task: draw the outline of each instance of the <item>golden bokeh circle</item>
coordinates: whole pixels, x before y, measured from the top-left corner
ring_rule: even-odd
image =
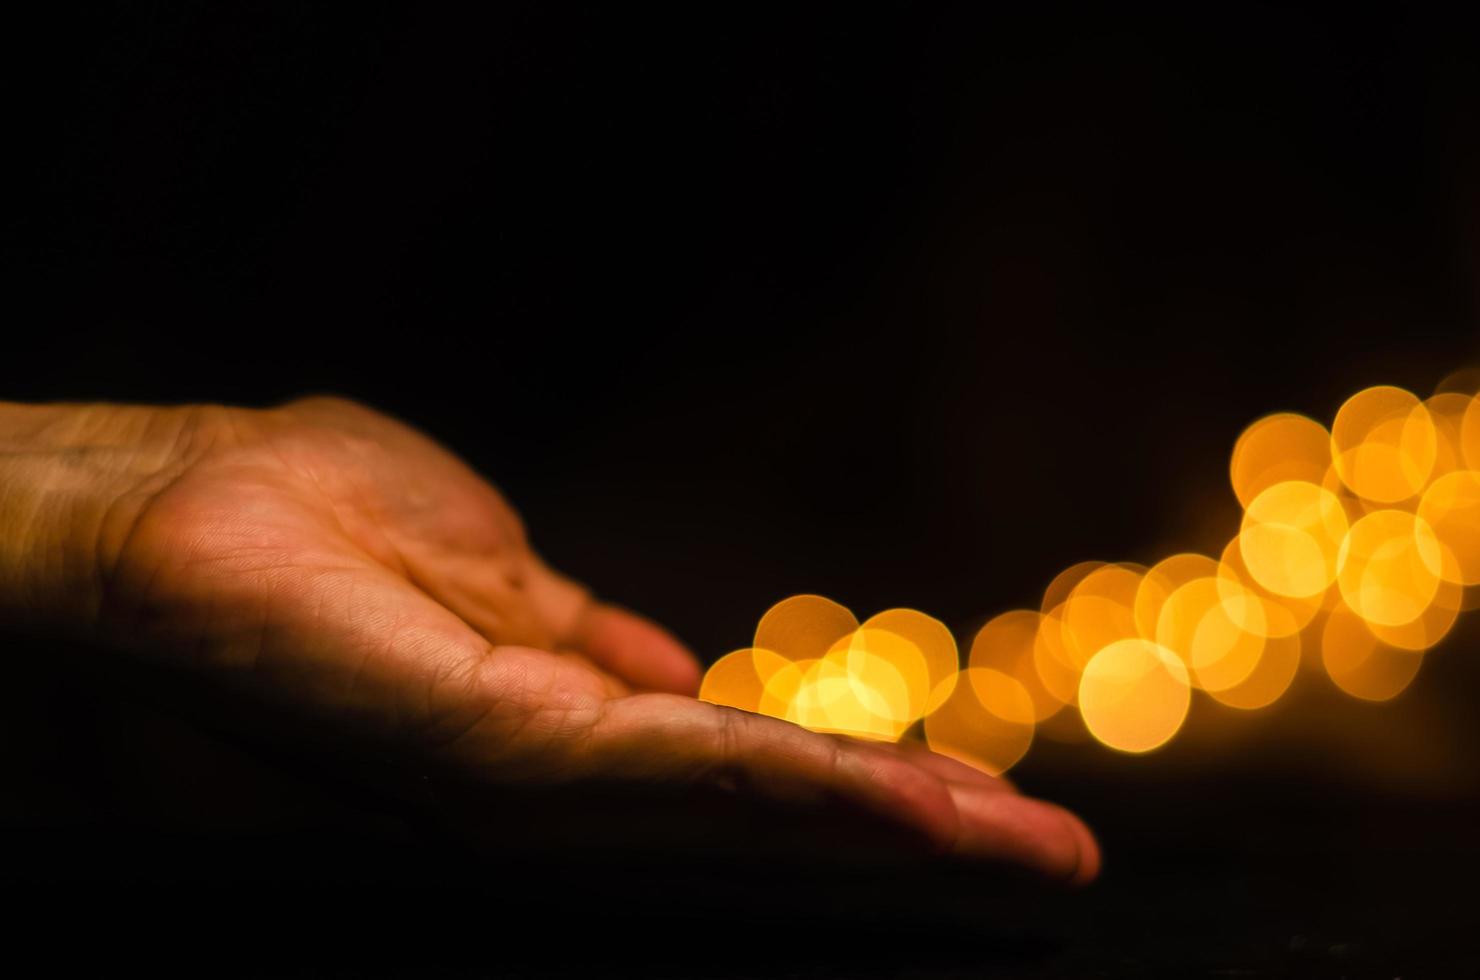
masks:
[[[1262,418],[1245,429],[1236,442],[1230,461],[1230,481],[1241,506],[1247,507],[1260,492],[1277,483],[1292,481],[1320,483],[1331,463],[1330,434],[1321,424],[1305,416],[1291,413],[1279,413]]]
[[[774,651],[793,661],[820,659],[841,638],[851,633],[859,625],[855,616],[845,607],[820,595],[804,594],[790,597],[775,604],[763,615],[757,626],[752,647]]]
[[[956,685],[960,662],[956,641],[950,629],[939,620],[913,609],[900,608],[883,611],[868,618],[861,626],[860,630],[882,630],[904,638],[914,645],[923,659],[925,675],[926,695],[920,711],[921,716],[938,707],[951,693]]]
[[[1343,601],[1352,611],[1369,622],[1386,626],[1402,626],[1419,618],[1434,600],[1438,591],[1443,563],[1443,551],[1432,529],[1424,519],[1405,511],[1388,509],[1373,512],[1352,525],[1340,549],[1338,583]]]
[[[1343,482],[1359,497],[1383,505],[1410,499],[1423,489],[1437,460],[1438,434],[1427,409],[1411,392],[1392,386],[1373,386],[1352,396],[1341,406],[1331,427],[1332,459]]]
[[[1146,638],[1120,640],[1103,648],[1090,660],[1081,677],[1078,702],[1085,726],[1098,741],[1114,749],[1130,753],[1146,753],[1166,743],[1180,728],[1189,710],[1191,689],[1186,668],[1178,656]]]
[[[1336,686],[1346,693],[1364,700],[1385,702],[1405,690],[1416,675],[1424,655],[1420,652],[1398,649],[1380,641],[1371,633],[1363,619],[1342,604],[1330,612],[1321,635],[1321,660],[1327,674]]]
[[[1299,599],[1316,596],[1325,591],[1336,578],[1339,554],[1349,526],[1347,512],[1340,499],[1327,488],[1301,481],[1288,481],[1268,487],[1255,498],[1244,515],[1239,535],[1239,548],[1244,567],[1256,584],[1275,594]]]
[[[1461,468],[1436,479],[1425,491],[1417,509],[1418,516],[1427,523],[1443,546],[1448,549],[1447,560],[1441,563],[1440,575],[1447,580],[1465,586],[1480,585],[1480,472]]]
[[[705,673],[698,696],[700,700],[753,712],[759,711],[765,684],[770,677],[787,665],[788,661],[771,650],[744,648],[725,655],[715,662]]]
[[[1035,709],[1028,691],[1012,676],[992,668],[968,667],[951,695],[924,720],[924,734],[928,745],[934,751],[995,775],[1005,772],[1025,754],[1033,741]]]
[[[968,656],[969,667],[995,669],[1016,679],[1028,693],[1034,709],[1033,721],[1041,722],[1055,715],[1067,703],[1045,685],[1039,675],[1034,658],[1034,649],[1044,616],[1035,610],[1011,610],[995,617],[982,626],[974,638]]]
[[[1257,665],[1244,679],[1226,689],[1206,691],[1210,696],[1224,705],[1244,710],[1252,710],[1268,706],[1280,698],[1291,685],[1300,668],[1302,647],[1301,635],[1297,633],[1266,638]]]

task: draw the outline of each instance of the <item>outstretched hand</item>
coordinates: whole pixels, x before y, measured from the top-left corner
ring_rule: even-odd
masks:
[[[678,841],[730,849],[738,836],[784,838],[819,851],[837,846],[849,821],[871,828],[870,846],[1017,866],[1066,883],[1092,879],[1100,863],[1094,839],[1078,819],[1059,807],[1020,795],[1006,783],[919,748],[881,745],[810,732],[789,723],[695,700],[701,668],[675,638],[645,619],[607,604],[545,565],[529,546],[518,518],[497,491],[452,455],[410,428],[355,403],[311,398],[266,411],[220,408],[0,407],[0,517],[15,543],[0,552],[0,611],[45,625],[76,627],[116,650],[128,671],[177,706],[252,737],[270,739],[413,796],[417,785],[458,827],[622,844]],[[600,807],[575,804],[589,788]]]

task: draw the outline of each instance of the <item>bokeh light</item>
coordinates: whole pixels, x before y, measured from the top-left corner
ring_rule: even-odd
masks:
[[[1441,563],[1440,575],[1448,581],[1465,586],[1480,585],[1480,472],[1461,468],[1437,478],[1425,491],[1417,509],[1417,516],[1427,524],[1447,553]]]
[[[1161,648],[1178,656],[1187,667],[1194,685],[1205,690],[1223,690],[1237,685],[1254,671],[1263,652],[1265,624],[1262,600],[1244,588],[1227,597],[1223,580],[1216,577],[1193,579],[1168,596],[1159,616],[1155,641]],[[1246,630],[1244,623],[1254,626]]]
[[[942,705],[924,720],[924,737],[932,750],[996,775],[1006,771],[1026,753],[1032,742],[1034,733],[1034,708],[1027,690],[1012,676],[992,668],[970,667],[964,671],[966,676]]]
[[[920,654],[923,675],[910,674],[911,679],[924,685],[925,696],[920,705],[920,714],[934,710],[950,696],[956,685],[959,666],[959,655],[954,635],[944,623],[919,611],[901,608],[887,610],[870,617],[861,627],[862,631],[893,634],[909,641]]]
[[[1302,645],[1300,633],[1286,636],[1265,638],[1257,663],[1247,676],[1232,686],[1222,689],[1206,689],[1209,696],[1227,706],[1247,710],[1262,708],[1272,704],[1284,694],[1294,680],[1301,663]]]
[[[1411,683],[1421,664],[1424,655],[1420,652],[1398,649],[1382,642],[1373,635],[1361,617],[1343,605],[1334,609],[1328,618],[1321,636],[1322,663],[1332,682],[1348,694],[1368,701],[1385,701],[1397,696]]]
[[[749,711],[759,712],[766,682],[789,663],[783,656],[764,649],[744,648],[726,655],[711,666],[704,676],[699,695],[701,700],[727,705]]]
[[[1190,689],[1187,670],[1178,656],[1149,640],[1135,638],[1116,641],[1097,653],[1086,667],[1080,685],[1079,706],[1087,729],[1103,744],[1121,751],[1137,753],[1153,750],[1171,739],[1184,722],[1190,703]]]
[[[803,594],[782,600],[768,610],[757,625],[752,647],[774,651],[791,660],[821,659],[839,639],[851,633],[859,624],[852,612],[842,605],[819,595]]]
[[[1388,701],[1410,686],[1429,650],[1446,638],[1462,614],[1480,603],[1480,369],[1452,374],[1424,401],[1400,387],[1372,386],[1344,401],[1327,430],[1319,420],[1288,412],[1264,416],[1241,432],[1230,456],[1229,480],[1244,513],[1235,534],[1216,556],[1182,551],[1145,566],[1130,562],[1082,561],[1063,569],[1044,589],[1039,609],[1014,609],[991,618],[974,634],[964,665],[949,626],[917,609],[887,609],[860,623],[846,607],[819,595],[798,595],[780,601],[761,617],[751,646],[720,657],[702,680],[701,699],[782,718],[815,730],[883,741],[921,736],[933,750],[993,773],[1006,772],[1040,735],[1062,742],[1093,740],[1124,753],[1149,753],[1175,738],[1189,713],[1194,687],[1222,705],[1248,712],[1269,708],[1301,680],[1303,662],[1353,698]]]
[[[1033,707],[1033,721],[1041,722],[1052,717],[1065,706],[1066,700],[1055,695],[1040,679],[1034,657],[1035,646],[1043,620],[1042,614],[1033,610],[1012,610],[994,617],[977,632],[969,651],[968,662],[970,667],[996,670],[1015,679],[1028,694]]]
[[[1320,484],[1331,463],[1331,436],[1322,425],[1304,416],[1290,413],[1280,413],[1263,418],[1249,426],[1239,437],[1234,448],[1230,465],[1230,480],[1240,504],[1246,508],[1260,492],[1278,483],[1297,481]]]
[[[1417,495],[1426,483],[1437,458],[1437,432],[1425,406],[1410,392],[1392,386],[1376,386],[1362,391],[1348,399],[1338,411],[1331,430],[1332,458],[1341,479],[1358,496],[1377,503],[1394,503]]]
[[[1239,547],[1245,568],[1256,583],[1276,595],[1302,599],[1323,593],[1336,578],[1340,549],[1348,531],[1347,513],[1338,497],[1327,488],[1301,481],[1288,481],[1268,487],[1254,499],[1245,513],[1239,536]]]
[[[1427,523],[1415,515],[1401,510],[1386,509],[1371,513],[1352,525],[1341,547],[1338,580],[1343,600],[1350,609],[1369,622],[1390,626],[1399,626],[1412,622],[1424,613],[1437,595],[1443,561],[1438,539]]]

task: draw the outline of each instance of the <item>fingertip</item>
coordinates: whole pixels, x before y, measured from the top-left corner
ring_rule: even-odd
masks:
[[[1085,823],[1072,813],[1063,810],[1064,817],[1076,839],[1079,851],[1079,860],[1077,869],[1068,883],[1074,887],[1083,887],[1093,882],[1099,875],[1102,865],[1102,855],[1097,841],[1093,833]]]
[[[688,695],[698,694],[703,669],[686,647],[660,626],[642,617],[615,606],[597,603],[587,609],[574,639],[577,646],[589,657],[636,686],[648,690]]]
[[[961,815],[962,833],[956,852],[962,859],[1020,865],[1048,879],[1066,884],[1078,881],[1087,865],[1083,840],[1076,828],[1077,820],[1060,807],[1014,793],[996,792],[965,784],[953,784],[950,789]],[[1093,857],[1097,862],[1097,851],[1092,851]]]

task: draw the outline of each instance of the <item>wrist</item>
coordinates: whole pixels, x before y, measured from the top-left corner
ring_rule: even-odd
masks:
[[[148,500],[145,488],[156,478],[179,465],[183,435],[195,410],[90,404],[26,405],[0,402],[0,621],[86,629],[95,622],[102,602],[110,543],[117,540]]]

